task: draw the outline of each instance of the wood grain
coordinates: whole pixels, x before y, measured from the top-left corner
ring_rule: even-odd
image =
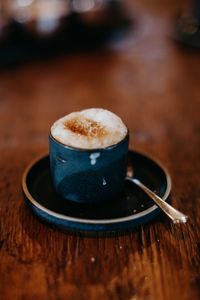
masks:
[[[108,45],[107,49],[90,53],[78,53],[68,55],[51,60],[35,62],[1,71],[0,76],[0,214],[0,299],[5,300],[55,300],[87,300],[124,300],[197,300],[200,296],[200,234],[199,230],[200,220],[200,155],[200,54],[196,51],[189,51],[176,44],[171,38],[173,17],[176,13],[181,3],[170,1],[144,1],[125,1],[130,13],[135,19],[135,26],[125,37]],[[62,233],[43,224],[34,217],[24,205],[21,189],[21,177],[24,169],[31,159],[48,149],[48,130],[53,121],[65,114],[87,107],[103,107],[111,110],[120,115],[130,128],[131,136],[131,146],[155,156],[167,166],[171,174],[173,183],[172,204],[190,216],[190,221],[184,226],[173,225],[162,215],[154,221],[126,234],[93,238],[69,233]]]

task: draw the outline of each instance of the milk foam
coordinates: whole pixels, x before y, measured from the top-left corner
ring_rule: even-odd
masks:
[[[93,108],[75,112],[69,114],[64,117],[59,119],[55,122],[51,128],[51,135],[58,141],[65,145],[77,148],[86,149],[95,149],[104,148],[118,143],[126,137],[127,133],[127,128],[119,117],[113,113],[107,110],[98,108]]]

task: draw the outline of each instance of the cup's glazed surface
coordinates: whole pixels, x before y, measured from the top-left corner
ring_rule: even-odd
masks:
[[[120,196],[124,188],[124,181],[126,173],[129,136],[128,133],[123,140],[116,144],[102,149],[80,149],[67,146],[54,139],[50,133],[49,138],[51,172],[53,184],[56,192],[65,199],[83,203],[88,202],[92,203],[110,200]]]

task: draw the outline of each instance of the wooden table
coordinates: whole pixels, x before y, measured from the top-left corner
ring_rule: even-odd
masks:
[[[0,299],[5,300],[41,300],[64,300],[100,299],[107,300],[172,300],[198,300],[200,295],[200,258],[199,254],[200,194],[200,53],[183,49],[170,38],[172,30],[172,17],[178,9],[178,4],[171,2],[148,1],[127,2],[130,14],[135,17],[135,27],[120,41],[111,43],[108,49],[91,53],[82,53],[72,54],[46,61],[35,62],[1,71],[0,76],[0,210]],[[120,115],[130,128],[131,136],[131,148],[142,150],[156,157],[163,162],[170,171],[173,183],[172,198],[173,205],[190,216],[189,222],[185,225],[179,226],[171,224],[164,215],[132,232],[114,237],[94,238],[64,233],[49,228],[34,217],[24,204],[21,189],[21,177],[24,169],[31,159],[48,150],[48,128],[59,116],[87,107],[103,107],[111,110]]]

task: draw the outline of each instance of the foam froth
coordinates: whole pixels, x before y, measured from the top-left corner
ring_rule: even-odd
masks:
[[[103,109],[95,108],[91,108],[78,112],[74,112],[56,121],[51,128],[51,135],[58,141],[65,145],[77,148],[86,149],[93,149],[104,148],[118,143],[124,139],[127,133],[127,128],[119,117],[113,113],[107,110]]]

